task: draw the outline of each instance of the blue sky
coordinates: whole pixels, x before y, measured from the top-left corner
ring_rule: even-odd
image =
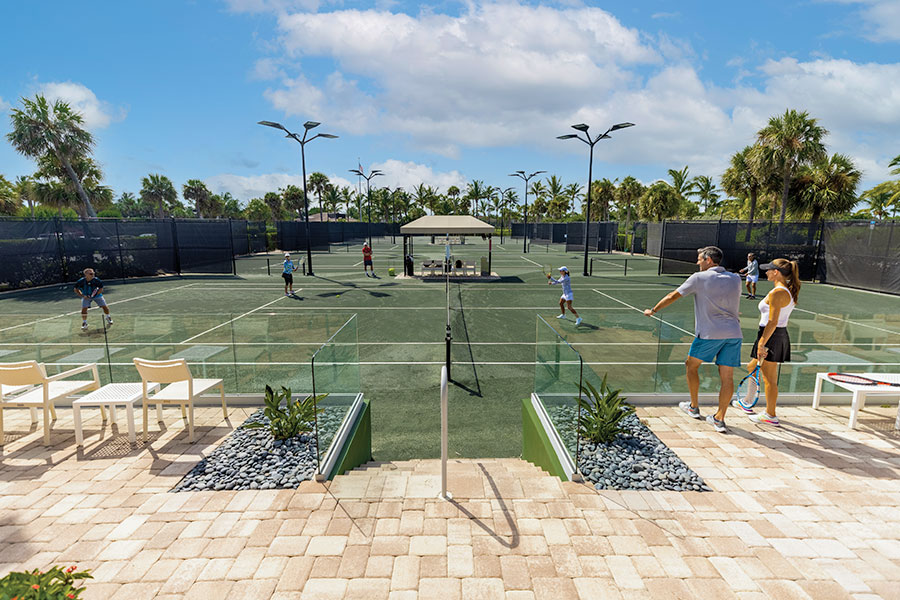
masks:
[[[767,117],[790,108],[806,109],[829,130],[828,147],[854,157],[869,187],[887,177],[887,162],[900,151],[900,3],[895,0],[761,1],[755,3],[626,1],[592,3],[442,2],[427,5],[396,2],[319,2],[315,0],[255,0],[68,3],[49,1],[2,4],[0,15],[8,26],[0,40],[0,116],[8,132],[8,109],[38,92],[67,100],[81,110],[97,140],[96,155],[114,192],[139,191],[141,177],[157,172],[168,175],[179,187],[189,178],[203,179],[216,191],[230,191],[243,200],[299,180],[299,146],[255,122],[270,119],[298,129],[309,119],[323,122],[320,130],[340,135],[338,140],[317,140],[308,146],[307,168],[348,184],[357,162],[386,171],[381,185],[412,187],[422,182],[444,189],[476,179],[504,187],[518,183],[506,175],[515,170],[544,170],[582,184],[586,181],[587,149],[583,144],[556,140],[572,123],[587,122],[596,130],[623,120],[637,125],[596,146],[594,178],[633,175],[646,182],[666,176],[666,169],[689,165],[692,173],[719,177],[730,155],[750,142]],[[34,164],[0,142],[0,172],[10,178],[32,172]]]

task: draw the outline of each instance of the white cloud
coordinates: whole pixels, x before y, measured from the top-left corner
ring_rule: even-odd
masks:
[[[392,189],[401,187],[410,192],[422,182],[445,192],[451,184],[463,188],[467,180],[459,171],[443,172],[436,172],[429,166],[416,163],[390,159],[364,167],[367,173],[374,168],[384,172],[384,176],[372,179],[372,187],[388,187]],[[244,204],[252,198],[264,196],[267,192],[274,192],[289,185],[302,186],[302,176],[298,174],[274,173],[246,176],[224,173],[203,180],[214,193],[229,192]],[[339,188],[346,186],[356,189],[357,181],[346,176],[326,173],[331,183]]]
[[[555,8],[489,3],[471,7],[459,17],[424,12],[416,17],[388,12],[347,10],[315,14],[284,14],[279,17],[284,53],[295,61],[310,57],[329,57],[339,68],[322,81],[312,81],[308,74],[282,80],[280,86],[265,93],[274,106],[289,114],[308,115],[323,122],[338,123],[352,133],[402,132],[408,134],[423,148],[453,156],[460,145],[499,145],[522,142],[530,131],[523,124],[552,119],[565,123],[587,97],[601,97],[634,78],[623,66],[659,62],[659,54],[646,45],[637,31],[624,27],[607,12],[594,8]]]
[[[280,65],[278,60],[273,58],[263,58],[256,61],[254,68],[250,74],[251,79],[265,81],[285,77],[286,76]]]
[[[371,168],[383,171],[385,176],[371,180],[380,187],[388,187],[392,189],[401,187],[408,192],[412,192],[418,185],[423,183],[444,192],[453,185],[463,189],[467,181],[464,175],[455,170],[448,172],[436,172],[429,166],[412,162],[406,162],[392,159],[383,162],[373,164]]]
[[[862,21],[863,30],[861,34],[868,39],[878,42],[891,42],[900,41],[900,3],[896,0],[823,0],[827,2],[844,4],[859,5],[858,15]]]
[[[790,108],[807,110],[831,131],[829,150],[853,155],[871,178],[883,173],[887,155],[893,156],[900,131],[900,63],[857,63],[825,57],[771,60],[759,66],[740,58],[729,62],[741,71],[735,82],[716,85],[702,79],[695,64],[699,60],[689,45],[662,35],[651,36],[623,26],[613,15],[596,8],[564,8],[506,3],[470,4],[460,16],[424,12],[415,16],[378,11],[341,10],[316,14],[279,14],[283,65],[298,75],[282,77],[266,91],[266,99],[286,114],[321,121],[337,133],[406,135],[422,150],[456,158],[464,147],[529,146],[582,157],[584,145],[553,139],[578,121],[599,126],[627,120],[639,125],[599,144],[594,153],[600,161],[630,164],[690,165],[693,173],[721,174],[731,154],[755,140],[755,133],[769,117]],[[308,58],[324,58],[335,66],[326,76],[302,68]],[[418,173],[410,180],[436,181]]]
[[[11,106],[11,105],[5,101],[1,96],[0,99],[0,111],[5,111],[12,107]]]
[[[52,82],[41,84],[38,89],[39,93],[44,95],[48,101],[62,100],[70,104],[71,108],[80,113],[84,119],[84,124],[87,129],[101,129],[105,128],[115,121],[123,120],[128,111],[121,107],[114,107],[110,103],[99,100],[92,90],[80,83],[68,81],[66,82]]]

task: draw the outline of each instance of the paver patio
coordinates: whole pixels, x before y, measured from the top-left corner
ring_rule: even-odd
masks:
[[[584,485],[561,482],[519,459],[452,460],[449,468],[453,502],[438,500],[439,462],[431,460],[373,464],[326,484],[304,483],[298,490],[168,493],[174,484],[251,412],[244,408],[230,408],[230,423],[222,423],[220,408],[197,410],[198,442],[191,446],[173,410],[167,417],[168,427],[145,446],[130,448],[124,430],[98,438],[100,416],[87,414],[85,449],[76,449],[70,409],[60,409],[50,448],[42,446],[40,430],[29,430],[27,411],[6,411],[9,435],[0,465],[0,572],[62,564],[93,570],[86,599],[199,598],[380,598],[565,599],[626,598],[900,598],[900,436],[892,428],[897,409],[867,408],[856,431],[846,429],[848,409],[828,406],[818,411],[793,406],[781,410],[782,429],[757,427],[736,414],[730,415],[731,434],[721,435],[668,407],[640,408],[637,412],[674,451],[715,489],[710,493],[644,492],[598,492]]]

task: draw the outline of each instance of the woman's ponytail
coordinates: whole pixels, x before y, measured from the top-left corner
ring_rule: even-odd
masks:
[[[789,261],[786,259],[779,258],[772,261],[772,262],[785,279],[785,283],[791,295],[794,302],[797,303],[801,285],[799,271],[799,263],[796,261]]]

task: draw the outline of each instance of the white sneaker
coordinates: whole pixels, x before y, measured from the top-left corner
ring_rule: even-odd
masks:
[[[83,322],[81,328],[83,331],[88,329],[88,326],[87,322]]]
[[[580,317],[579,316],[576,320],[575,325],[577,326],[581,324],[582,322],[582,318]]]
[[[113,320],[109,317],[108,318],[107,316],[106,321],[108,325],[112,325],[113,324]]]
[[[563,319],[565,318],[565,314],[561,314],[556,317],[558,319]]]

